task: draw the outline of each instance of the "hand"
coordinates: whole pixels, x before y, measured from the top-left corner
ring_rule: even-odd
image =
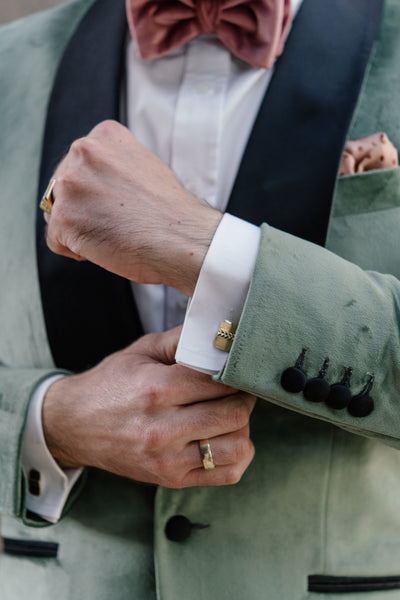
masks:
[[[43,410],[43,425],[47,445],[62,467],[92,466],[139,481],[174,488],[203,485],[224,485],[237,483],[253,458],[254,448],[249,438],[249,418],[255,403],[254,397],[212,381],[210,377],[175,364],[173,359],[180,332],[178,328],[162,334],[147,335],[127,348],[108,357],[94,368],[82,374],[69,376],[53,384],[46,395]],[[209,437],[216,469],[212,471],[205,471],[202,464],[198,440]]]
[[[142,283],[163,283],[177,288],[188,296],[192,295],[203,260],[221,217],[221,213],[200,203],[183,188],[167,166],[139,143],[125,127],[113,121],[107,121],[96,126],[88,136],[73,143],[68,154],[58,167],[54,175],[56,182],[53,192],[55,202],[50,216],[46,215],[48,224],[47,243],[54,252],[80,260],[87,259],[117,274]]]

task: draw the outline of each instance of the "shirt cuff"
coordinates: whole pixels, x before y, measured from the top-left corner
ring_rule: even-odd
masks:
[[[32,396],[29,407],[23,436],[22,459],[22,466],[28,479],[34,478],[34,490],[27,490],[26,499],[26,508],[49,522],[55,523],[60,519],[64,506],[73,487],[83,470],[84,469],[68,469],[62,470],[55,461],[47,447],[44,436],[42,424],[42,411],[43,401],[47,391],[52,384],[64,376],[58,375],[47,379],[38,386]]]
[[[182,331],[175,357],[179,364],[210,374],[214,374],[220,371],[226,361],[227,353],[214,347],[214,340],[221,321],[226,320],[237,323],[240,318],[249,287],[260,243],[260,229],[252,224],[225,213],[221,220],[204,261],[193,296],[188,306]]]

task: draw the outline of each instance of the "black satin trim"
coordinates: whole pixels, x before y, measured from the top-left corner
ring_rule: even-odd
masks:
[[[40,541],[26,540],[10,538],[2,538],[3,552],[10,555],[22,557],[47,558],[56,558],[58,554],[59,543]]]
[[[77,372],[92,366],[111,353],[126,346],[143,333],[129,282],[90,263],[78,263],[70,259],[54,255],[46,246],[43,213],[38,208],[37,221],[37,249],[39,276],[44,314],[49,342],[56,366]],[[121,82],[124,72],[124,62],[127,27],[124,0],[98,0],[89,9],[77,28],[66,49],[58,70],[49,104],[43,146],[38,202],[59,161],[75,139],[87,135],[94,126],[104,119],[119,119]]]
[[[277,62],[272,79],[247,146],[227,211],[258,225],[264,221],[277,228],[321,245],[325,243],[334,187],[345,139],[357,101],[374,40],[379,29],[383,0],[304,0],[286,43],[284,52]]]
[[[308,591],[322,593],[346,593],[369,592],[391,590],[400,588],[400,575],[377,577],[356,577],[340,576],[318,575],[310,575],[308,578]]]
[[[336,174],[343,146],[380,20],[382,0],[332,0],[328,3],[317,0],[304,0],[287,42],[284,54],[279,60],[249,140],[228,206],[228,212],[257,224],[265,221],[275,227],[320,244],[324,244]],[[50,346],[57,366],[77,371],[84,369],[137,338],[142,331],[128,282],[89,263],[80,263],[51,254],[44,241],[44,224],[42,212],[38,209],[37,232],[38,265],[43,307]],[[60,65],[50,100],[44,140],[38,203],[57,163],[75,139],[87,134],[94,125],[105,119],[119,119],[119,92],[124,66],[126,23],[124,0],[97,0],[90,8],[71,39]]]

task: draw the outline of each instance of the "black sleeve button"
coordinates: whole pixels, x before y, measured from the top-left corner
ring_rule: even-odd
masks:
[[[324,379],[317,377],[307,381],[303,394],[307,401],[318,403],[318,402],[323,402],[327,398],[331,391],[331,387],[328,382]]]
[[[281,377],[281,385],[284,390],[290,393],[297,393],[301,392],[304,388],[306,384],[307,379],[305,373],[299,369],[295,367],[290,367],[284,371]]]
[[[182,515],[177,515],[170,518],[167,523],[165,529],[165,533],[168,540],[178,542],[182,542],[189,538],[191,534],[192,528],[192,524],[189,519]]]
[[[347,408],[348,412],[354,417],[365,417],[369,415],[374,409],[374,400],[369,394],[374,382],[374,375],[370,373],[369,376],[369,380],[363,390],[352,398]]]
[[[360,394],[353,397],[349,403],[347,409],[350,414],[354,417],[365,417],[369,415],[374,409],[374,402],[373,398],[366,394]]]
[[[330,408],[338,410],[346,408],[348,405],[352,397],[351,390],[347,387],[339,383],[331,386],[331,389],[329,395],[326,400],[326,403]]]
[[[352,397],[352,394],[350,388],[350,380],[352,372],[352,367],[346,368],[344,376],[341,382],[332,385],[328,396],[325,401],[328,406],[333,409],[338,410],[343,409],[347,407]]]
[[[302,368],[304,360],[305,355],[307,350],[303,349],[294,367],[289,367],[282,373],[280,382],[283,389],[290,393],[298,393],[304,390],[307,380],[306,375]]]
[[[303,394],[306,400],[317,403],[322,402],[327,398],[330,392],[330,386],[328,382],[324,379],[326,375],[330,359],[326,358],[320,371],[318,377],[313,378],[308,380],[306,384],[304,389]]]

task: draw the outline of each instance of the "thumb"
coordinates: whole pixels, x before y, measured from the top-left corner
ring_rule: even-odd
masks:
[[[162,363],[167,365],[171,365],[175,363],[175,355],[180,336],[182,330],[182,326],[179,326],[162,333],[155,333],[146,335],[133,344],[135,351],[141,353],[157,362]]]

